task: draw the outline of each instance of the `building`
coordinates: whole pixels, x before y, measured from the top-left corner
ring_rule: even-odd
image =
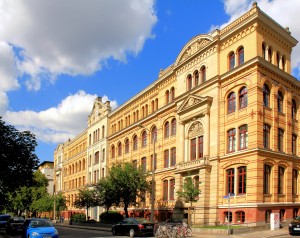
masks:
[[[85,136],[87,146],[82,152],[82,158],[86,158],[86,167],[85,175],[89,178],[86,184],[94,183],[100,175],[105,177],[105,166],[109,167],[112,163],[128,161],[139,165],[150,171],[155,170],[155,215],[158,220],[164,220],[172,216],[186,215],[189,204],[179,199],[177,195],[187,177],[191,177],[201,191],[197,201],[193,205],[193,223],[210,225],[223,224],[229,221],[233,224],[262,224],[269,222],[270,212],[279,212],[281,220],[288,220],[300,211],[298,176],[300,167],[299,156],[299,114],[300,82],[291,75],[291,51],[298,42],[291,35],[288,28],[283,28],[266,14],[254,3],[251,9],[239,18],[222,29],[217,29],[208,34],[195,36],[184,46],[173,64],[159,72],[158,78],[149,86],[113,111],[100,112],[98,121],[91,122],[91,118],[97,117],[97,98],[89,120],[86,135],[82,137],[82,144]],[[132,211],[150,211],[150,198],[148,194],[146,203],[141,207],[132,208]],[[62,170],[68,169],[71,154],[60,153],[65,155],[62,160]],[[93,169],[91,161],[98,161],[100,154],[107,155],[102,164]],[[54,156],[56,162],[59,149],[75,142],[76,138],[58,147]],[[228,194],[230,194],[230,212],[228,208]],[[78,160],[74,156],[73,165]],[[63,177],[63,183],[69,181]],[[67,188],[62,189],[68,195]]]
[[[38,166],[38,170],[43,174],[44,174],[48,181],[47,192],[52,195],[54,191],[54,162],[50,161],[44,161]]]

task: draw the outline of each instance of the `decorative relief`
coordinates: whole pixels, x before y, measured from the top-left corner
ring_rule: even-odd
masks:
[[[193,98],[191,97],[183,108],[183,110],[193,106],[194,105],[200,103],[202,100],[195,98]]]
[[[182,55],[181,60],[180,58],[179,63],[184,61],[188,58],[196,53],[210,43],[211,41],[207,39],[202,39],[200,40],[199,40],[194,43],[186,49],[186,50]]]
[[[195,122],[191,127],[189,130],[189,138],[192,138],[198,135],[200,135],[204,134],[204,132],[203,125],[199,122]]]

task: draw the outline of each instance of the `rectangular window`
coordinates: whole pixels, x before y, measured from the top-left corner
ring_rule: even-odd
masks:
[[[234,193],[234,170],[232,167],[230,170],[229,168],[226,172],[226,175],[227,193],[225,194]]]
[[[163,183],[163,201],[167,201],[168,199],[168,180],[164,180]]]
[[[169,166],[169,150],[165,150],[164,153],[164,168],[168,168]]]
[[[201,137],[198,137],[198,158],[203,158],[203,136],[199,136]]]
[[[298,193],[297,187],[298,185],[298,170],[294,169],[293,168],[292,177],[292,195],[297,195]]]
[[[266,194],[270,194],[270,185],[271,179],[270,181],[271,177],[271,166],[265,164],[264,167],[263,189],[263,193]]]
[[[171,179],[170,182],[170,200],[174,200],[175,198],[174,199],[175,191],[175,179]]]
[[[297,151],[296,147],[297,143],[297,136],[293,134],[292,137],[292,154],[295,155],[296,155]]]
[[[246,166],[243,166],[238,168],[238,193],[241,194],[245,194],[246,192]]]
[[[278,169],[278,194],[284,194],[284,170],[285,170],[284,168],[279,166]]]
[[[146,159],[147,158],[143,157],[141,163],[142,161],[142,169],[145,173],[146,171]]]
[[[229,152],[234,152],[235,150],[235,129],[232,129],[228,131],[228,152],[231,153]]]
[[[175,166],[176,164],[176,148],[171,148],[171,166]]]
[[[195,160],[196,158],[196,138],[194,138],[190,140],[190,158],[191,160]]]
[[[270,126],[266,124],[264,124],[263,129],[263,142],[264,148],[270,148]]]
[[[284,132],[282,129],[278,129],[278,151],[283,151],[283,146]]]

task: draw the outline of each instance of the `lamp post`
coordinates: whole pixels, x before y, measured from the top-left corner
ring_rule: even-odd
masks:
[[[153,149],[152,166],[151,173],[152,171],[151,188],[151,210],[150,221],[153,222],[154,222],[154,211],[155,193],[154,195],[155,191],[155,146],[156,138],[153,134],[152,136]],[[150,132],[150,136],[152,132],[148,129],[142,125],[140,123],[138,126]]]

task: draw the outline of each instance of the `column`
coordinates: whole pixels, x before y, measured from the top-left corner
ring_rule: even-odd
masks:
[[[210,116],[209,111],[205,116],[205,129],[204,136],[205,140],[204,144],[205,142],[204,153],[204,157],[209,157],[210,155]]]

